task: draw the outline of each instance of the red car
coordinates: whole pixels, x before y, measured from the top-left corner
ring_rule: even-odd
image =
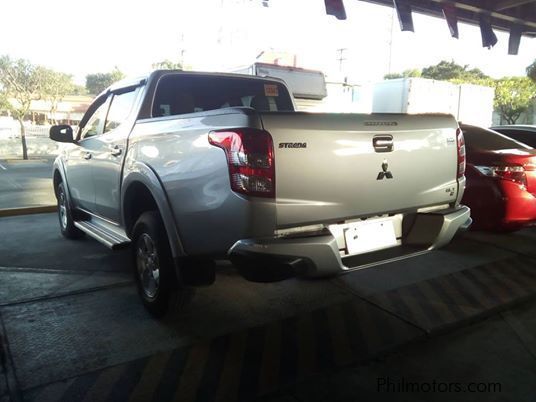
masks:
[[[466,188],[462,203],[470,207],[473,220],[473,229],[505,231],[514,231],[536,223],[536,150],[522,143],[518,142],[495,131],[474,126],[460,124],[465,139],[466,157]]]

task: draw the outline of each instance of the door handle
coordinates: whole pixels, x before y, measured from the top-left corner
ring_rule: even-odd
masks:
[[[86,152],[84,156],[84,159],[88,160],[92,158],[92,154],[90,152]]]
[[[110,154],[114,156],[118,156],[121,155],[122,151],[122,149],[118,147],[120,146],[115,145],[117,146],[112,146],[108,149],[110,149]]]
[[[372,142],[373,142],[373,146],[376,152],[380,153],[385,152],[392,152],[393,150],[393,139],[392,135],[376,135],[378,136],[374,136]]]

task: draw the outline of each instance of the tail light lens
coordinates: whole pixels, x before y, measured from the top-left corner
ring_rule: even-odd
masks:
[[[252,196],[275,198],[275,171],[273,141],[271,136],[267,131],[247,128],[248,129],[237,129],[221,131],[213,131],[209,133],[208,140],[210,144],[222,148],[226,154],[229,171],[231,188],[233,191]]]
[[[457,142],[457,160],[458,164],[457,173],[457,178],[460,178],[464,176],[466,167],[466,154],[464,137],[462,132],[460,128],[457,128],[456,132]]]
[[[519,184],[527,188],[527,179],[524,167],[516,165],[506,166],[476,166],[475,164],[475,168],[482,174],[486,176],[500,178],[500,179],[509,180]]]

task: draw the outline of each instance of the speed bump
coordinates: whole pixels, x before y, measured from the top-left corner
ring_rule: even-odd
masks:
[[[251,401],[314,374],[366,361],[413,341],[424,339],[434,333],[455,327],[533,296],[536,292],[536,271],[534,259],[522,256],[494,262],[416,283],[382,293],[329,306],[282,320],[221,336],[104,369],[84,374],[75,378],[24,391],[24,401],[162,401],[203,402],[207,401],[240,402]]]
[[[529,257],[520,256],[492,262],[468,269],[423,281],[368,297],[369,301],[416,325],[429,333],[442,330],[454,325],[458,326],[466,320],[473,319],[483,314],[490,314],[499,309],[503,309],[513,303],[532,296],[536,293],[536,261]]]
[[[423,335],[422,331],[361,300],[342,303],[266,325],[252,328],[137,360],[80,376],[75,379],[28,391],[24,400],[33,401],[179,401],[183,402],[196,401],[249,401],[316,373],[365,360]],[[48,387],[53,387],[61,392],[51,393]]]

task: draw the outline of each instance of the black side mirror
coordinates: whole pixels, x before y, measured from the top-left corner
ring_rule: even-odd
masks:
[[[74,143],[73,132],[72,127],[68,125],[55,125],[50,128],[49,134],[49,138],[55,141],[60,142],[70,143]]]

